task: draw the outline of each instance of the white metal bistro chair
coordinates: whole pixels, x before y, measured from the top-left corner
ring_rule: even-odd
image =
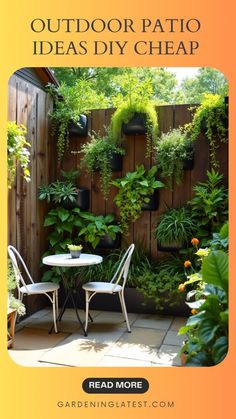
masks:
[[[24,295],[30,295],[43,294],[47,296],[51,302],[53,307],[53,311],[54,329],[57,334],[57,325],[56,321],[58,314],[58,293],[59,285],[55,283],[49,282],[43,282],[35,283],[32,278],[26,265],[23,259],[17,250],[10,244],[8,247],[8,253],[12,263],[16,279],[18,291],[18,297],[22,302]],[[20,270],[18,263],[19,261],[29,281],[26,283],[24,279]]]
[[[131,244],[127,250],[122,258],[117,270],[114,275],[110,282],[90,282],[83,285],[86,295],[86,308],[85,331],[87,332],[88,325],[89,309],[89,304],[94,295],[98,293],[113,294],[118,294],[120,299],[121,307],[127,326],[128,332],[131,332],[124,297],[124,290],[128,276],[130,263],[132,255],[135,245]]]

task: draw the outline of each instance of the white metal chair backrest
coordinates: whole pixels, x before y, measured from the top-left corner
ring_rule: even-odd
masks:
[[[134,251],[135,245],[133,244],[131,244],[127,250],[122,258],[117,270],[114,275],[111,281],[109,282],[114,283],[114,290],[117,284],[118,285],[122,280],[123,278],[122,287],[124,289],[127,279],[130,265],[130,263],[133,251]]]
[[[34,282],[23,259],[17,249],[11,245],[9,245],[8,248],[8,254],[11,260],[13,267],[16,279],[18,291],[21,285],[21,284],[25,287],[26,287],[27,292],[29,292],[27,286],[27,284],[24,279],[20,270],[17,259],[18,260],[19,260],[24,270],[28,277],[29,281],[33,284]]]

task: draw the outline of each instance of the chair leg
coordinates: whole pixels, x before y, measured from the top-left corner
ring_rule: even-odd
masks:
[[[122,310],[127,326],[128,332],[131,333],[130,325],[129,323],[126,307],[124,297],[123,291],[119,292],[119,296]]]
[[[57,298],[56,291],[54,291],[53,294],[53,304],[52,302],[53,308],[53,315],[54,327],[55,333],[58,333],[57,326],[57,306],[56,308],[57,304],[56,302]]]
[[[55,291],[56,295],[56,317],[58,317],[59,313],[58,297],[58,290]]]
[[[89,309],[89,291],[86,290],[85,295],[86,299],[86,303],[85,318],[85,331],[87,332],[88,325]]]

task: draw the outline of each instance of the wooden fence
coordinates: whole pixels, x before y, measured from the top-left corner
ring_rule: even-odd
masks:
[[[48,112],[53,106],[51,97],[38,87],[26,81],[20,77],[13,75],[9,81],[8,114],[8,120],[23,124],[27,127],[27,138],[31,145],[30,152],[31,152],[30,161],[31,182],[26,183],[18,169],[14,187],[9,191],[8,200],[8,242],[13,245],[19,250],[26,262],[32,275],[36,281],[40,279],[40,272],[39,265],[42,254],[45,250],[47,245],[46,240],[46,234],[43,224],[44,216],[48,206],[45,203],[38,200],[38,186],[45,182],[46,184],[55,178],[56,164],[56,153],[54,143],[50,135]],[[35,311],[37,308],[38,299],[31,297],[27,303],[30,311]]]
[[[129,234],[124,240],[126,243],[138,242],[144,247],[149,255],[156,259],[164,256],[163,252],[158,252],[156,241],[153,234],[155,227],[159,220],[161,214],[166,211],[167,206],[177,208],[181,206],[191,199],[193,193],[192,188],[198,181],[202,181],[206,179],[206,171],[210,169],[209,156],[209,145],[207,140],[203,135],[194,143],[194,168],[190,171],[184,171],[183,182],[179,185],[174,185],[173,190],[165,188],[160,190],[160,204],[157,211],[144,211],[139,219],[134,223],[130,223]],[[118,211],[116,206],[113,201],[117,189],[113,186],[109,195],[109,199],[105,201],[101,192],[98,173],[94,173],[92,178],[84,171],[82,171],[78,182],[79,186],[83,186],[89,188],[90,192],[90,211],[96,214],[106,214],[111,213],[118,217]],[[129,171],[133,171],[137,165],[143,164],[147,168],[151,167],[154,163],[151,158],[145,158],[146,144],[146,140],[145,136],[123,137],[123,145],[126,151],[123,161],[123,171],[113,173],[113,178],[123,176]],[[171,106],[161,106],[157,108],[160,132],[168,132],[170,129],[182,126],[191,121],[192,114],[189,109],[190,105],[179,105]],[[109,109],[105,110],[93,110],[90,117],[90,129],[101,134],[104,132],[104,127],[109,125],[114,110]],[[72,154],[71,150],[78,151],[82,144],[89,140],[87,138],[81,139],[77,138],[70,141],[70,146],[63,161],[62,168],[65,170],[79,168],[81,156],[80,154]],[[227,149],[227,144],[220,144],[217,152],[217,156],[220,166],[220,170],[224,175],[225,182],[227,183],[227,168],[228,164]]]
[[[30,162],[31,182],[26,184],[18,170],[15,185],[9,193],[8,209],[9,217],[9,243],[15,245],[25,259],[31,273],[36,280],[40,280],[40,261],[43,253],[47,247],[46,230],[43,226],[44,217],[49,208],[47,204],[38,200],[38,185],[47,184],[59,176],[59,169],[70,170],[79,168],[81,155],[71,153],[71,151],[78,151],[83,143],[89,140],[89,138],[78,139],[72,138],[60,169],[57,164],[55,141],[50,135],[48,112],[53,106],[51,97],[38,87],[14,75],[9,82],[9,100],[8,119],[22,123],[27,127],[28,135],[28,140],[31,144],[31,158]],[[190,171],[185,171],[181,185],[176,186],[171,190],[166,188],[160,190],[160,204],[157,211],[145,211],[135,223],[130,223],[129,234],[124,240],[125,243],[138,242],[146,249],[147,253],[155,259],[163,256],[163,252],[158,252],[156,242],[154,238],[153,231],[162,213],[169,207],[178,207],[186,203],[192,196],[192,188],[199,181],[206,180],[206,171],[210,168],[208,140],[203,136],[194,143],[194,169]],[[77,186],[83,186],[90,189],[90,211],[96,214],[106,214],[111,213],[118,217],[118,211],[113,201],[117,189],[112,186],[108,201],[105,201],[101,192],[98,172],[91,178],[85,171],[81,171]],[[153,165],[151,158],[145,158],[146,142],[145,136],[123,137],[123,145],[126,151],[123,161],[123,172],[114,173],[112,177],[119,177],[124,175],[129,171],[133,171],[136,165],[143,164],[147,169]],[[171,128],[182,126],[191,121],[191,112],[188,105],[179,105],[175,106],[161,106],[157,108],[160,132],[167,132]],[[103,133],[105,128],[110,122],[114,110],[110,109],[104,110],[93,110],[89,117],[90,130]],[[228,161],[226,144],[220,144],[217,153],[221,171],[227,184],[227,171]],[[40,300],[32,298],[27,302],[28,312],[37,310]]]

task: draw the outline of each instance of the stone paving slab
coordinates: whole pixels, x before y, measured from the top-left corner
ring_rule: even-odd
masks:
[[[54,333],[50,334],[46,331],[41,329],[24,328],[15,334],[14,343],[14,350],[40,350],[38,349],[46,350],[52,348],[57,345],[66,338],[69,334],[61,333],[56,334]]]
[[[186,317],[176,317],[173,321],[171,325],[170,330],[177,331],[178,333],[178,331],[181,327],[186,325],[186,321],[187,321]]]
[[[173,317],[164,316],[148,314],[141,314],[134,323],[133,326],[136,327],[145,327],[155,329],[163,330],[167,330],[170,326],[173,320]]]
[[[102,340],[97,340],[90,338],[82,338],[81,335],[76,334],[72,334],[69,338],[66,339],[60,347],[56,347],[49,351],[44,353],[40,360],[40,361],[45,362],[49,362],[56,363],[61,365],[76,366],[93,366],[97,365],[108,351],[110,347],[114,344],[113,340],[111,335],[110,340]]]
[[[18,331],[15,335],[15,347],[8,352],[13,361],[23,366],[48,367],[75,367],[80,366],[123,367],[171,367],[181,365],[178,353],[185,337],[177,335],[179,328],[186,324],[186,318],[174,318],[170,316],[128,313],[132,333],[127,333],[127,328],[122,313],[91,310],[94,323],[89,322],[88,337],[84,337],[73,309],[67,309],[59,326],[60,333],[47,334],[52,324],[52,310],[50,308],[41,310],[32,316],[21,321],[17,326]],[[83,310],[78,310],[83,322],[85,315]]]
[[[186,336],[184,335],[178,335],[178,331],[171,331],[171,330],[167,332],[165,338],[163,342],[163,344],[170,345],[182,346],[183,343],[186,338]]]
[[[127,358],[136,359],[147,361],[151,362],[157,353],[157,349],[161,346],[165,335],[165,331],[148,328],[132,328],[132,333],[124,334],[108,353],[108,355]]]
[[[154,357],[152,362],[160,365],[173,366],[177,366],[181,365],[181,361],[179,356],[178,356],[180,348],[180,346],[169,345],[163,344],[160,348],[158,352],[155,357]]]

